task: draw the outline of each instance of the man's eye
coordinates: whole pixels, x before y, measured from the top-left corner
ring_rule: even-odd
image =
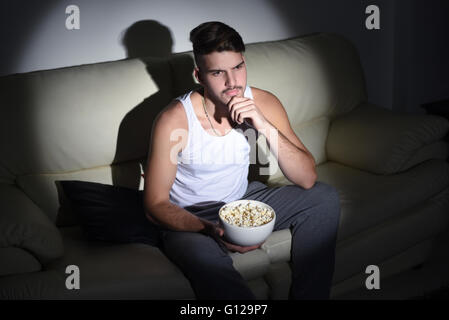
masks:
[[[211,74],[214,76],[219,76],[221,73],[221,71],[216,71]]]

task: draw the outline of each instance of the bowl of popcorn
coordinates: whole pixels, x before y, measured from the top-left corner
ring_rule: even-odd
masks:
[[[226,204],[221,207],[219,211],[219,218],[223,227],[225,237],[230,242],[242,246],[251,246],[260,244],[264,242],[272,232],[275,222],[276,215],[274,210],[268,205],[262,202],[253,200],[238,200]]]

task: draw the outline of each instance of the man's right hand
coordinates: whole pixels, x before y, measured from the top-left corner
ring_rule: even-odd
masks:
[[[219,244],[224,244],[224,245],[229,251],[243,253],[257,249],[261,247],[262,243],[257,245],[251,246],[241,246],[234,244],[228,242],[224,240],[224,229],[222,228],[217,224],[215,224],[211,222],[203,220],[205,227],[202,232],[210,236],[216,240]]]

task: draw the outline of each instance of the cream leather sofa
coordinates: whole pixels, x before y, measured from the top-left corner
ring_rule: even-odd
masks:
[[[0,210],[0,299],[43,298],[62,298],[187,299],[195,297],[186,278],[157,248],[142,244],[114,244],[88,243],[73,217],[59,208],[64,197],[55,180],[82,180],[142,189],[141,164],[145,161],[152,122],[155,116],[170,100],[193,86],[191,52],[166,59],[147,58],[125,60],[1,77]],[[332,297],[337,298],[349,290],[365,286],[367,265],[379,265],[381,278],[425,262],[435,237],[447,227],[449,218],[449,181],[448,146],[441,140],[449,130],[449,124],[445,119],[426,115],[401,115],[371,104],[367,100],[364,76],[356,50],[348,41],[335,34],[315,34],[306,37],[247,45],[248,84],[277,94],[287,111],[293,128],[313,154],[318,165],[319,180],[335,186],[339,191],[342,207]],[[233,254],[234,263],[259,298],[286,299],[290,282],[289,251],[291,238],[288,230],[273,233],[262,248],[245,254]],[[77,265],[80,271],[80,290],[67,290],[65,283],[70,274],[65,272],[68,265]],[[255,165],[250,176],[274,186],[289,183],[279,171],[269,176],[259,176]],[[261,152],[261,166],[274,159]]]

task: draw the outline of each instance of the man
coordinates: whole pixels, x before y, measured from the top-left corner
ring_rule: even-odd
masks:
[[[206,22],[193,29],[190,34],[196,65],[194,73],[203,90],[193,91],[176,99],[160,113],[154,124],[145,176],[144,201],[147,217],[161,227],[162,250],[184,273],[189,280],[198,299],[254,299],[253,294],[242,277],[233,267],[229,251],[247,252],[261,246],[242,247],[224,241],[224,231],[218,224],[218,209],[225,203],[240,199],[250,199],[262,201],[273,207],[277,216],[275,230],[292,228],[292,284],[289,296],[294,299],[328,299],[334,265],[335,244],[339,218],[339,201],[337,192],[331,187],[317,181],[314,158],[291,128],[285,109],[274,95],[266,91],[247,86],[247,72],[243,53],[245,49],[242,39],[234,29],[220,22]],[[280,170],[294,184],[270,189],[260,182],[247,183],[250,145],[244,133],[247,129],[265,135],[271,151],[276,155]],[[221,161],[222,155],[235,155],[233,161]]]

